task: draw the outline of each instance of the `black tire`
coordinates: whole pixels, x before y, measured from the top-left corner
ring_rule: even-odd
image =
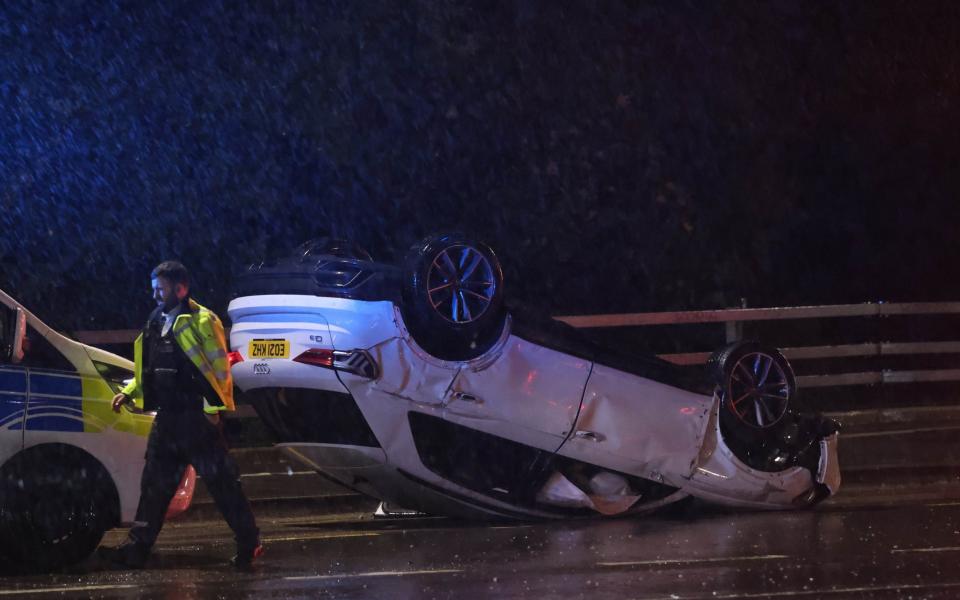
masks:
[[[796,381],[792,368],[786,358],[777,349],[765,346],[755,341],[746,341],[732,344],[714,354],[709,361],[721,399],[720,416],[722,431],[746,443],[762,442],[777,434],[780,428],[789,421],[788,416],[798,411]]]
[[[112,479],[101,464],[87,453],[74,447],[58,444],[47,444],[26,449],[10,460],[0,470],[0,536],[4,557],[16,568],[31,570],[54,570],[77,563],[91,554],[100,542],[106,530],[119,522],[119,498]]]
[[[406,327],[418,345],[433,356],[445,360],[468,360],[479,356],[489,349],[498,338],[504,324],[503,291],[503,277],[500,264],[493,251],[485,244],[464,234],[444,234],[431,236],[412,247],[406,258],[404,266],[404,289],[402,311]]]

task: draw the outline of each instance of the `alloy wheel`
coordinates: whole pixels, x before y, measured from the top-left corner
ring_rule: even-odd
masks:
[[[486,313],[497,290],[497,281],[490,260],[481,252],[475,248],[465,245],[454,245],[440,251],[430,265],[427,276],[427,294],[432,308],[442,317],[448,321],[458,324],[466,324],[476,321]]]
[[[751,352],[740,357],[730,372],[726,393],[729,399],[728,406],[738,419],[753,428],[766,429],[777,423],[786,413],[789,403],[791,390],[788,375],[774,357],[763,352]]]

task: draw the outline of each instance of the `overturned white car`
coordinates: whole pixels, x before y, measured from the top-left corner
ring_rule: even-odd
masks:
[[[363,250],[325,239],[303,245],[292,258],[250,266],[229,306],[231,358],[236,383],[288,453],[345,486],[392,503],[430,513],[464,517],[557,518],[645,511],[690,496],[728,505],[763,508],[810,507],[839,489],[836,423],[797,411],[793,372],[781,353],[752,342],[735,344],[714,354],[703,381],[689,382],[668,362],[597,347],[572,327],[504,307],[501,269],[491,249],[463,234],[434,236],[413,247],[402,268],[375,262]]]

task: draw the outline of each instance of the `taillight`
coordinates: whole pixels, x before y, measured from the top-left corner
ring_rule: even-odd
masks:
[[[367,351],[362,350],[340,351],[328,349],[308,349],[292,360],[295,362],[347,372],[370,379],[376,379],[379,375],[379,369],[377,364]]]
[[[329,349],[309,349],[292,360],[295,362],[316,366],[331,368],[334,366],[334,351]]]
[[[230,366],[232,366],[238,363],[243,361],[243,357],[239,351],[232,351],[227,353],[227,359]]]

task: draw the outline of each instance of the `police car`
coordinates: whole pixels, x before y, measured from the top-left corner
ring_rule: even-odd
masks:
[[[502,272],[493,250],[467,235],[446,234],[429,237],[411,249],[402,268],[374,261],[368,253],[344,241],[320,240],[303,245],[291,257],[252,265],[240,279],[228,309],[232,321],[230,358],[235,382],[290,455],[344,485],[399,506],[458,517],[558,518],[642,512],[691,496],[726,505],[771,509],[809,507],[838,491],[837,424],[800,409],[792,367],[778,350],[746,341],[717,351],[705,373],[685,374],[657,357],[639,355],[630,348],[601,347],[566,325],[504,302]]]
[[[133,372],[133,362],[108,352],[74,341],[54,331],[4,292],[0,290],[0,553],[5,563],[47,569],[58,568],[82,560],[95,549],[107,529],[133,521],[138,501],[146,444],[154,415],[126,411],[112,412],[111,399]],[[168,516],[174,517],[189,508],[196,476],[191,467],[186,474],[169,508]]]

